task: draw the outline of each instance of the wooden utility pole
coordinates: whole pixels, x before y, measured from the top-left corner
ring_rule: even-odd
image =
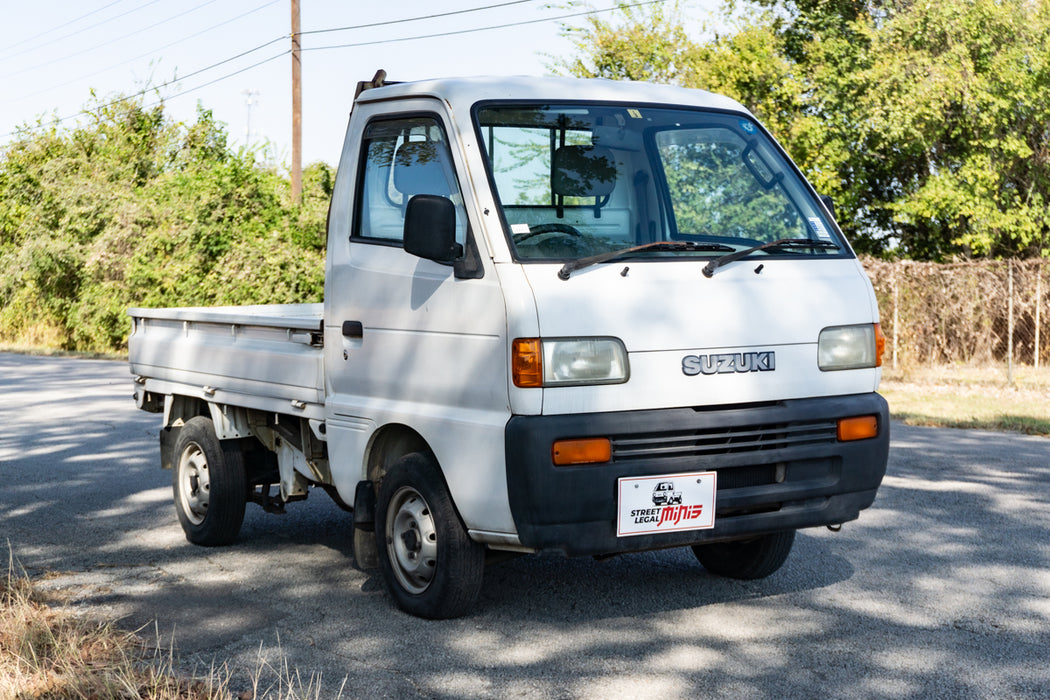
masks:
[[[302,132],[302,94],[301,87],[300,18],[299,0],[291,0],[292,80],[292,131],[291,196],[293,203],[300,202],[302,187],[302,164],[301,160]]]

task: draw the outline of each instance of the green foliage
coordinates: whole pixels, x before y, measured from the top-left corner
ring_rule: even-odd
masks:
[[[576,76],[628,77],[708,89],[735,97],[763,120],[821,192],[835,197],[840,224],[860,251],[935,260],[955,256],[1044,256],[1050,224],[1050,0],[944,0],[937,2],[830,0],[726,0],[725,9],[736,13],[733,31],[698,42],[687,37],[679,11],[621,9],[619,17],[592,16],[574,38],[580,57],[559,66]]]
[[[556,61],[554,66],[579,77],[603,77],[613,79],[678,84],[689,83],[695,46],[688,36],[682,24],[677,5],[668,12],[662,4],[643,9],[621,2],[620,13],[623,21],[616,23],[607,22],[599,15],[593,14],[586,17],[587,26],[583,29],[565,27],[563,32],[574,44],[579,54],[573,59]]]
[[[746,158],[757,160],[754,151],[747,157],[743,152],[744,143],[730,145],[714,141],[706,143],[700,140],[679,144],[669,140],[665,143],[658,135],[657,144],[664,167],[679,233],[733,237],[754,242],[763,242],[798,236],[798,214],[776,189],[765,189],[744,165]],[[775,211],[784,211],[788,215],[772,216]]]
[[[959,250],[979,256],[1038,255],[1046,241],[1050,178],[1047,125],[1050,121],[1050,6],[1045,1],[1011,0],[956,0],[947,4],[916,4],[876,29],[871,29],[871,64],[861,77],[869,89],[864,101],[869,119],[862,137],[888,157],[894,157],[896,144],[909,144],[908,159],[900,158],[900,172],[907,177],[900,195],[886,204],[906,236],[917,237],[935,258]]]
[[[0,340],[53,346],[71,350],[100,351],[123,349],[129,328],[126,310],[130,305],[155,306],[316,301],[323,297],[325,218],[335,173],[327,166],[318,163],[305,170],[303,202],[290,203],[288,182],[278,171],[259,162],[250,150],[231,151],[224,128],[200,107],[194,124],[175,123],[165,118],[163,107],[145,108],[141,101],[129,99],[97,105],[86,112],[82,125],[64,132],[54,124],[23,128],[0,156]]]

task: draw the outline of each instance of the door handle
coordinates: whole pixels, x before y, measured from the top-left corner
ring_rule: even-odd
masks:
[[[356,339],[363,339],[363,324],[359,321],[344,321],[342,324],[342,335],[347,338]]]

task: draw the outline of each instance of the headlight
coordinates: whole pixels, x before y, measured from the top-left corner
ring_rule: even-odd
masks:
[[[623,342],[615,338],[597,337],[599,338],[515,339],[513,346],[512,359],[514,382],[519,387],[591,385],[623,383],[627,381],[629,374],[627,355]]]
[[[882,343],[882,335],[878,324],[856,325],[831,327],[821,330],[818,341],[818,366],[823,371],[827,371],[877,367],[881,365]]]
[[[628,376],[626,351],[620,340],[612,338],[582,338],[571,339],[546,340],[542,342],[544,359],[543,372],[545,386],[573,384],[600,384],[625,382]]]

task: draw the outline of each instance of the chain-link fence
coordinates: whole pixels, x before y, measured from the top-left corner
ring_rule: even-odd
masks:
[[[887,262],[866,258],[863,263],[873,283],[880,308],[882,328],[887,338],[885,364],[893,367],[953,363],[980,364],[1005,364],[1008,370],[1018,364],[1040,367],[1050,362],[1050,261],[985,261],[943,264],[906,261]]]

